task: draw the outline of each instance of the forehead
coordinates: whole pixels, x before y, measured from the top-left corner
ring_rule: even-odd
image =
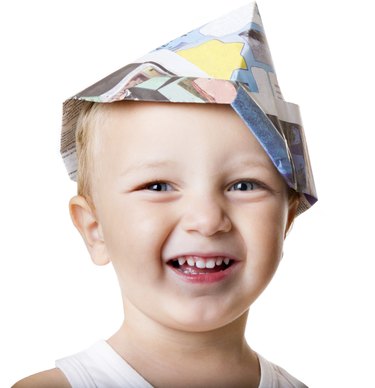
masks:
[[[276,171],[271,161],[259,143],[239,117],[233,110],[230,105],[218,104],[139,102],[120,102],[108,104],[105,108],[105,119],[96,134],[98,149],[97,155],[103,162],[128,164],[129,163],[139,163],[145,160],[170,159],[188,160],[194,158],[200,158],[206,165],[210,159],[213,163],[234,161],[238,158],[246,158],[256,164],[261,164]]]

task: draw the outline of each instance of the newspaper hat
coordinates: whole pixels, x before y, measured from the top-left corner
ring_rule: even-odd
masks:
[[[75,143],[75,134],[77,119],[82,106],[87,101],[106,103],[123,100],[166,102],[230,104],[262,146],[289,187],[301,194],[301,203],[298,210],[298,215],[310,207],[317,201],[316,192],[306,143],[298,106],[283,100],[277,80],[265,34],[257,6],[254,2],[218,19],[202,26],[158,48],[115,72],[64,102],[61,147],[61,153],[70,177],[76,181],[77,163]]]

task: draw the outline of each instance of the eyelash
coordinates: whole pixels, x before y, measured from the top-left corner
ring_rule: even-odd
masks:
[[[263,188],[267,188],[266,185],[256,180],[242,179],[240,179],[230,184],[229,189],[226,191],[253,191],[257,189]],[[171,190],[154,190],[150,189],[150,187],[158,185],[167,185],[172,186],[171,184],[165,181],[161,180],[155,180],[144,185],[139,189],[144,190],[160,192],[173,191]],[[250,190],[232,190],[231,188],[240,183],[244,183],[252,185]]]
[[[239,180],[230,185],[230,187],[228,191],[253,191],[257,189],[262,187],[261,184],[253,180]],[[242,183],[248,184],[252,187],[251,188],[250,190],[240,190],[242,189],[236,190],[232,190],[232,189],[235,185],[242,184],[244,184]]]
[[[147,185],[142,186],[141,190],[158,191],[172,191],[170,190],[152,190],[148,189],[152,186],[159,185],[167,185],[172,186],[169,183],[161,180],[157,180],[146,184]]]

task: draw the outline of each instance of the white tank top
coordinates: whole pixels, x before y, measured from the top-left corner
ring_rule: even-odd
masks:
[[[57,360],[55,364],[64,374],[72,387],[74,388],[152,388],[152,386],[121,357],[106,341],[103,340],[98,342],[89,348],[81,352],[71,356]],[[258,354],[261,372],[261,378],[259,388],[306,388],[308,387],[296,379],[283,369],[276,365],[268,361]]]

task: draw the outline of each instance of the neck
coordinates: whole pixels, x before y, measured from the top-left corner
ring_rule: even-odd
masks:
[[[157,376],[167,376],[173,380],[173,373],[177,374],[175,379],[181,379],[182,374],[186,374],[183,381],[193,376],[210,376],[214,373],[228,369],[226,376],[237,373],[243,365],[249,371],[249,365],[253,365],[252,374],[258,374],[258,362],[255,354],[247,344],[244,336],[247,317],[247,311],[236,320],[222,327],[202,332],[193,332],[167,327],[151,319],[130,305],[125,305],[126,319],[117,333],[107,341],[129,364],[154,385],[168,385],[166,381],[159,380]]]

